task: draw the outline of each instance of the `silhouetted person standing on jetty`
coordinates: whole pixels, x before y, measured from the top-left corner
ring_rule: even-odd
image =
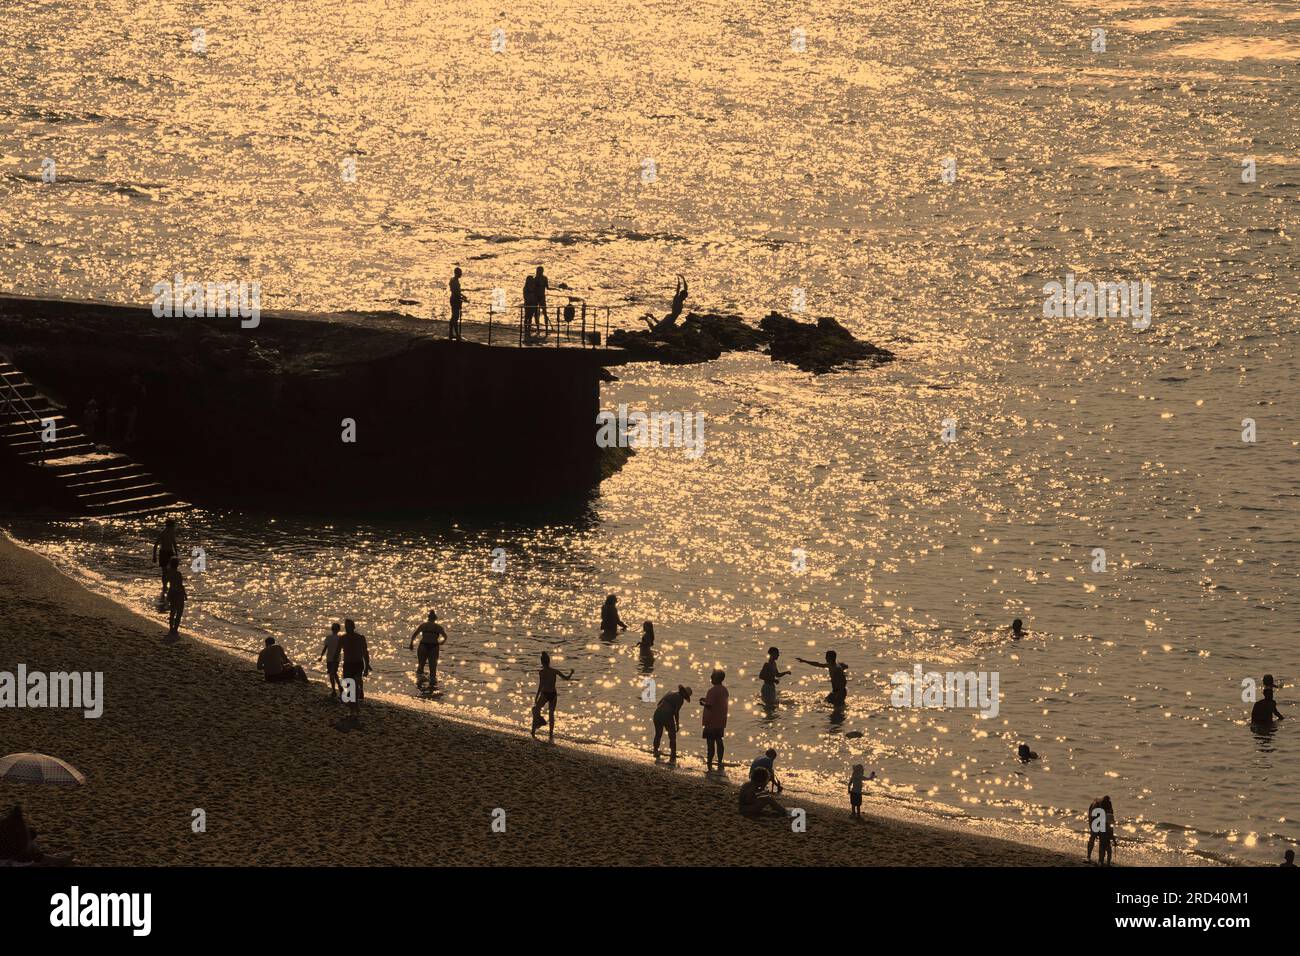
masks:
[[[680,731],[680,711],[684,702],[688,702],[693,694],[691,688],[679,685],[678,690],[667,694],[660,700],[653,715],[654,738],[653,743],[653,751],[656,758],[660,756],[660,743],[664,730],[668,733],[670,749],[670,762],[676,762],[677,757],[676,746],[677,736]]]
[[[169,609],[169,636],[178,637],[180,624],[183,617],[187,594],[179,567],[179,558],[171,557],[164,579],[164,598]]]
[[[470,301],[462,294],[460,278],[463,270],[457,266],[449,283],[450,297],[450,311],[449,338],[455,340],[461,340],[462,336],[461,329],[462,304]]]
[[[426,621],[417,627],[412,634],[408,650],[414,647],[417,635],[420,639],[418,652],[417,683],[422,682],[426,663],[429,669],[429,678],[430,688],[437,686],[437,667],[441,645],[447,641],[446,630],[438,623],[436,612],[430,609]]]
[[[622,621],[618,611],[616,594],[609,594],[606,599],[601,610],[601,630],[602,636],[612,637],[616,634],[618,629],[627,630],[627,625]]]
[[[549,722],[549,731],[548,740],[553,742],[555,725],[555,712],[558,701],[556,677],[572,681],[573,669],[566,674],[552,667],[549,653],[543,652],[541,656],[541,668],[539,672],[539,683],[532,714],[532,735],[535,739],[537,729]],[[544,703],[549,709],[548,717],[542,717],[541,710]]]
[[[723,768],[724,743],[723,739],[727,720],[729,692],[723,684],[725,673],[720,670],[714,670],[711,675],[712,685],[702,702],[702,713],[703,735],[707,745],[706,771],[712,771],[715,751],[719,771]]]
[[[771,646],[768,651],[768,658],[761,670],[759,676],[763,682],[760,692],[761,699],[766,706],[770,708],[777,705],[779,699],[777,685],[781,677],[788,676],[791,671],[780,671],[777,662],[780,655],[779,649]]]
[[[336,622],[332,622],[330,632],[324,640],[318,660],[326,658],[327,668],[331,690],[337,697],[341,691],[342,687],[339,677],[340,653],[341,644],[340,625]]]
[[[359,718],[360,703],[364,698],[363,680],[371,671],[371,661],[365,636],[356,631],[355,622],[347,618],[344,623],[344,634],[340,642],[343,662],[343,687],[346,696],[350,693],[351,699],[347,701],[353,719]]]
[[[544,273],[543,267],[539,265],[534,276],[534,290],[538,312],[541,321],[549,323],[547,311],[547,293],[549,286],[549,279]],[[538,331],[541,332],[541,324],[539,323]]]
[[[158,565],[162,581],[162,592],[159,600],[160,604],[166,595],[167,587],[167,575],[172,559],[178,552],[178,547],[176,535],[176,522],[174,518],[169,517],[165,520],[163,529],[159,533],[154,544],[152,561]]]
[[[836,710],[842,709],[845,705],[847,693],[847,665],[838,664],[836,652],[828,649],[825,653],[825,664],[800,658],[796,658],[799,662],[828,670],[832,689],[830,694],[825,698],[826,702],[831,703]]]

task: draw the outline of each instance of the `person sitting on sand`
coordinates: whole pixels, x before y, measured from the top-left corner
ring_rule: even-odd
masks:
[[[653,623],[647,620],[643,623],[643,627],[641,639],[636,646],[640,653],[641,657],[653,657],[653,651],[655,640],[655,635]]]
[[[780,671],[777,662],[780,655],[779,649],[773,646],[768,649],[768,658],[761,670],[759,676],[763,682],[760,692],[761,698],[765,706],[774,707],[778,702],[778,694],[777,685],[782,677],[790,675],[791,671]]]
[[[340,651],[341,644],[340,625],[336,622],[332,622],[330,632],[324,640],[318,660],[326,659],[331,691],[338,697],[342,687],[339,677]]]
[[[778,793],[783,792],[783,786],[775,776],[774,763],[778,756],[776,749],[768,748],[763,755],[754,759],[751,763],[751,771],[755,768],[762,768],[767,772],[770,786]]]
[[[825,698],[826,702],[831,703],[837,710],[843,708],[846,701],[847,691],[847,666],[837,662],[837,656],[835,650],[827,650],[825,654],[825,663],[816,662],[797,657],[798,662],[829,670],[832,692]]]
[[[341,640],[343,687],[346,693],[351,686],[352,692],[348,705],[353,718],[359,717],[360,704],[364,697],[363,679],[371,673],[371,661],[365,636],[357,631],[354,620],[344,619],[344,634]]]
[[[172,557],[165,575],[163,585],[164,589],[163,596],[169,608],[169,628],[168,635],[172,637],[179,637],[179,627],[183,617],[187,594],[179,567],[179,557]]]
[[[1020,743],[1018,750],[1018,757],[1022,763],[1026,763],[1030,761],[1039,759],[1039,755],[1035,752],[1031,750],[1029,746],[1025,743]]]
[[[656,758],[660,756],[660,742],[665,729],[668,734],[670,749],[670,762],[675,762],[677,758],[676,749],[677,736],[680,731],[680,711],[684,702],[688,702],[692,696],[692,689],[679,684],[677,691],[666,694],[660,700],[653,715],[653,726],[654,730],[653,751]]]
[[[618,629],[627,630],[627,625],[622,621],[617,608],[617,596],[609,593],[601,609],[601,633],[605,636],[613,636]]]
[[[1278,710],[1275,702],[1273,688],[1270,684],[1263,687],[1263,697],[1254,703],[1249,721],[1253,726],[1266,727],[1272,727],[1274,719],[1280,720],[1284,717]]]
[[[293,664],[282,647],[276,643],[274,638],[268,636],[265,640],[265,645],[258,658],[257,669],[263,671],[267,682],[284,682],[292,680],[308,681],[303,667]]]
[[[725,672],[715,669],[711,675],[711,687],[702,702],[702,713],[703,735],[707,745],[706,771],[712,771],[715,751],[719,771],[723,770],[724,736],[727,719],[729,692],[723,684]]]
[[[660,320],[656,321],[652,313],[647,313],[643,318],[652,334],[664,332],[674,327],[681,314],[685,301],[689,294],[686,280],[683,275],[677,273],[677,284],[670,313],[666,315]]]
[[[765,792],[768,784],[768,775],[764,768],[755,768],[751,770],[749,779],[740,789],[738,802],[741,815],[750,818],[759,818],[765,813],[788,817],[788,811],[769,794]]]
[[[158,565],[160,574],[162,578],[162,592],[159,600],[160,606],[166,596],[167,585],[166,584],[167,572],[172,559],[178,552],[178,548],[176,536],[176,522],[174,518],[168,517],[165,521],[163,529],[159,533],[154,543],[152,561]]]
[[[26,824],[21,804],[15,804],[9,813],[0,817],[0,863],[46,866],[70,865],[73,861],[71,854],[49,855],[37,843],[37,832]]]
[[[552,667],[549,653],[543,652],[540,657],[541,665],[539,672],[539,685],[532,712],[532,736],[536,738],[536,730],[545,724],[549,724],[548,740],[553,742],[555,725],[555,712],[558,701],[558,694],[556,681],[557,677],[568,681],[573,679],[573,669],[566,674]],[[548,717],[542,717],[541,710],[543,703],[549,707]]]
[[[413,648],[417,635],[420,639],[417,660],[417,684],[422,681],[426,663],[429,669],[429,684],[431,689],[437,685],[437,666],[441,645],[447,641],[446,631],[438,622],[435,610],[429,610],[427,620],[417,627],[411,636],[408,650]]]

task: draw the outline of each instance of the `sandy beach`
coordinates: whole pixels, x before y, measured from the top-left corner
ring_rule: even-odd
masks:
[[[830,809],[809,806],[807,833],[796,833],[782,820],[747,821],[735,812],[739,769],[723,784],[453,722],[390,703],[367,702],[360,730],[339,730],[341,711],[323,684],[267,685],[249,663],[190,638],[165,644],[165,628],[86,590],[43,558],[0,536],[0,600],[7,617],[0,669],[104,672],[104,713],[88,720],[77,710],[7,709],[0,720],[0,752],[37,751],[63,757],[87,775],[87,785],[77,788],[0,784],[0,805],[22,802],[47,851],[73,851],[82,865],[832,865],[836,866],[1069,865],[1083,862],[1046,849],[869,815],[861,825]],[[493,809],[506,810],[506,833],[491,832]],[[192,810],[206,811],[206,833],[191,832]]]

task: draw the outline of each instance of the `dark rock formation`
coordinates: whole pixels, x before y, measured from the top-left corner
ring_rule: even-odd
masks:
[[[806,324],[772,311],[756,328],[746,324],[738,315],[718,313],[689,313],[679,326],[659,332],[619,330],[610,335],[609,344],[624,349],[633,361],[655,361],[665,364],[691,364],[714,360],[726,351],[752,351],[766,348],[773,360],[787,362],[807,371],[823,373],[860,361],[869,360],[879,363],[892,360],[895,356],[887,350],[857,339],[833,318],[824,317]]]
[[[858,340],[834,318],[822,316],[817,319],[816,324],[800,322],[773,311],[760,322],[759,328],[769,336],[769,353],[774,360],[790,362],[803,370],[820,374],[860,361],[871,360],[878,364],[893,360],[894,353],[868,342]]]

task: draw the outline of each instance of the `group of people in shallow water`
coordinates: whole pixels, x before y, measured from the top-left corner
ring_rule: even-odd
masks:
[[[364,680],[372,671],[368,642],[350,618],[342,626],[333,622],[316,661],[325,660],[332,692],[348,704],[355,720],[364,694]],[[161,568],[163,583],[160,604],[170,607],[168,636],[176,637],[187,597],[180,570],[175,518],[168,518],[154,545],[153,561]],[[706,771],[723,770],[729,698],[725,672],[715,668],[710,675],[710,687],[700,702],[702,734],[706,744]],[[778,751],[770,749],[751,763],[747,780],[739,790],[739,811],[749,817],[788,813],[775,796],[784,790],[774,771]],[[548,727],[548,740],[554,740],[559,680],[574,681],[574,670],[563,671],[553,666],[550,652],[541,652],[537,691],[531,708],[531,734],[535,739],[540,728]],[[692,687],[682,685],[658,698],[651,719],[654,757],[660,760],[663,737],[668,736],[669,762],[676,763],[682,708],[695,697]],[[440,652],[449,637],[433,609],[411,634],[407,650],[417,650],[417,685],[427,685],[431,690],[437,687]],[[1117,818],[1108,795],[1093,800],[1088,809],[1088,860],[1097,846],[1099,865],[1112,863]],[[256,666],[269,682],[307,681],[305,668],[294,663],[272,637],[267,637]],[[841,713],[847,702],[847,665],[839,661],[835,650],[826,650],[823,662],[796,657],[803,664],[828,671],[831,692],[824,699]],[[778,705],[778,683],[793,672],[780,669],[780,649],[772,646],[760,671],[760,700],[769,711]],[[1270,673],[1262,678],[1262,698],[1253,704],[1250,720],[1253,729],[1266,730],[1283,717],[1276,707],[1275,692],[1280,685]],[[600,608],[601,637],[609,641],[628,629],[619,612],[617,595],[609,594]],[[851,816],[860,821],[863,783],[877,778],[874,770],[868,776],[863,765],[854,764],[847,786]],[[646,620],[636,647],[643,660],[653,660],[655,633],[653,622]],[[1023,764],[1040,758],[1027,743],[1021,743],[1016,754]],[[1011,638],[1018,641],[1028,635],[1018,618],[1011,625]],[[1292,850],[1283,866],[1294,865]],[[352,684],[345,696],[345,680]]]

